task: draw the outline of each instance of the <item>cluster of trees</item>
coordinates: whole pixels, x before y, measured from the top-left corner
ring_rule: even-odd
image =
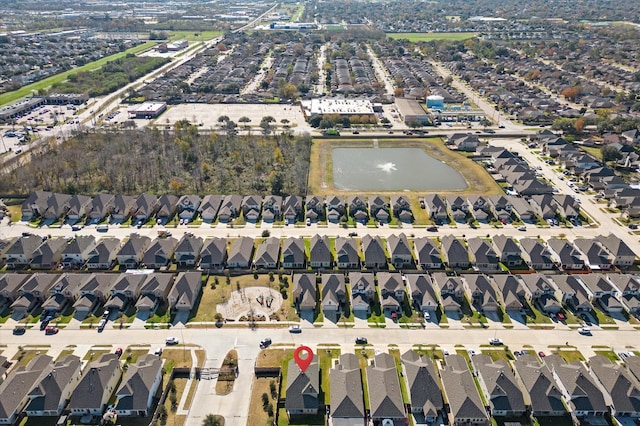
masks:
[[[309,117],[308,121],[311,126],[315,128],[320,128],[324,129],[333,128],[337,125],[345,128],[349,128],[353,125],[377,125],[377,118],[373,115],[364,115],[342,116],[335,114],[329,114],[327,115],[313,115]]]
[[[53,85],[51,91],[58,93],[87,93],[91,96],[99,96],[111,93],[137,79],[145,75],[167,63],[170,60],[166,58],[150,57],[139,57],[128,53],[126,57],[114,60],[108,62],[99,69],[88,72],[80,72],[69,75],[67,80]]]
[[[289,134],[271,135],[237,135],[234,131],[223,134],[199,134],[198,127],[183,121],[177,123],[173,131],[153,129],[114,132],[80,133],[45,152],[33,154],[30,162],[6,175],[0,182],[0,186],[5,193],[29,193],[39,188],[59,192],[93,194],[101,191],[118,194],[156,193],[193,194],[305,194],[310,156],[311,136],[293,136]]]

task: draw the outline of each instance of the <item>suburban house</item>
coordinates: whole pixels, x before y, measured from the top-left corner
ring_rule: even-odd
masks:
[[[503,195],[494,195],[489,197],[488,197],[491,208],[491,212],[497,220],[508,222],[507,223],[511,221],[511,215],[513,207],[509,198]]]
[[[203,221],[209,223],[213,222],[217,219],[218,213],[224,197],[221,195],[207,195],[203,197],[203,198],[197,210],[200,216]]]
[[[535,209],[531,205],[528,201],[523,198],[513,197],[509,197],[512,207],[512,211],[521,221],[529,223],[533,223],[537,221]]]
[[[622,304],[617,298],[619,294],[617,290],[604,274],[586,274],[579,277],[593,296],[595,302],[600,306],[602,310],[608,313],[621,313],[624,309]]]
[[[112,237],[108,237],[100,240],[92,250],[90,250],[87,256],[87,260],[86,265],[88,269],[111,269],[115,262],[120,245],[120,239]]]
[[[534,355],[521,355],[514,363],[518,375],[524,385],[524,389],[528,395],[528,399],[531,405],[531,414],[537,417],[562,416],[567,413],[563,400],[562,392],[551,372],[546,364],[541,364]]]
[[[113,210],[114,196],[110,194],[105,194],[101,193],[94,196],[89,204],[86,206],[85,215],[91,222],[99,222],[106,218]]]
[[[92,201],[91,197],[84,195],[75,194],[71,196],[71,197],[67,205],[66,216],[67,220],[72,221],[77,221],[81,219],[85,216],[86,209]]]
[[[51,197],[52,193],[47,191],[36,191],[31,193],[27,199],[22,203],[21,210],[21,220],[28,221],[33,219],[41,215],[46,210],[47,206],[47,200]]]
[[[406,294],[401,274],[397,272],[377,272],[378,287],[380,294],[380,304],[385,315],[390,315],[393,319],[402,309]]]
[[[527,296],[526,290],[518,279],[514,276],[510,274],[506,275],[499,275],[497,274],[492,277],[501,293],[501,295],[506,313],[513,312],[521,312],[526,302]]]
[[[488,415],[466,361],[461,355],[455,354],[445,356],[446,366],[440,372],[444,390],[448,402],[450,413],[454,420],[454,424],[459,425],[485,425],[490,423]]]
[[[145,279],[140,288],[140,295],[135,305],[138,317],[147,318],[156,311],[158,307],[167,303],[168,296],[173,284],[174,277],[172,274],[160,273],[145,274]]]
[[[501,234],[493,236],[492,240],[492,244],[496,254],[501,262],[508,267],[520,266],[523,262],[522,255],[522,251],[520,247],[513,238]]]
[[[596,355],[588,359],[590,368],[604,388],[611,397],[613,404],[612,416],[627,417],[636,418],[640,417],[640,404],[638,404],[638,396],[640,393],[640,386],[637,380],[628,369],[617,363],[612,363],[609,359],[602,355]]]
[[[608,278],[621,292],[621,300],[625,305],[631,314],[637,315],[640,311],[640,277],[628,274],[609,274]]]
[[[241,210],[242,205],[243,201],[243,197],[239,195],[226,195],[222,200],[218,211],[217,216],[219,222],[226,223],[238,217]]]
[[[120,266],[125,268],[132,269],[136,268],[141,262],[145,252],[151,242],[151,238],[134,233],[129,236],[125,243],[121,246],[116,255],[116,258]]]
[[[303,239],[293,237],[289,237],[283,241],[281,264],[285,269],[303,269],[306,265],[306,253]]]
[[[228,268],[238,268],[247,269],[250,267],[252,258],[254,251],[254,242],[252,238],[248,237],[241,237],[233,241],[230,248],[227,263]]]
[[[312,237],[310,242],[309,253],[309,265],[313,268],[330,268],[333,264],[332,254],[329,245],[329,238],[325,235],[321,236],[317,234]]]
[[[50,356],[44,355],[37,355],[25,366],[16,368],[8,374],[5,380],[0,383],[0,393],[3,397],[0,400],[0,423],[5,424],[15,424],[19,416],[30,401],[29,394],[32,390],[41,380],[46,371],[51,367],[53,360]]]
[[[151,243],[144,253],[142,260],[142,265],[147,268],[160,269],[165,268],[171,264],[174,254],[175,248],[178,244],[178,240],[172,237],[165,238],[157,238],[151,242]]]
[[[580,205],[574,196],[568,195],[554,194],[553,197],[558,208],[558,211],[561,216],[570,219],[575,219],[579,218],[580,214]]]
[[[316,276],[313,274],[304,273],[302,274],[293,274],[293,289],[292,293],[296,307],[302,317],[314,319],[315,315],[317,295]]]
[[[549,270],[554,268],[555,264],[552,258],[552,254],[544,243],[539,240],[531,238],[523,238],[518,242],[522,248],[522,258],[529,267],[534,270]]]
[[[488,198],[480,195],[471,195],[467,197],[467,203],[469,211],[478,222],[484,223],[488,223],[490,219],[491,215],[491,207]]]
[[[327,220],[330,222],[335,223],[339,222],[341,218],[345,215],[346,209],[346,205],[344,197],[335,195],[333,196],[329,196],[325,198],[325,203],[327,214]]]
[[[387,239],[387,244],[391,262],[396,269],[413,266],[413,258],[412,251],[405,233],[398,234],[400,235],[392,234]]]
[[[263,200],[263,210],[262,217],[263,221],[268,223],[272,223],[280,218],[282,213],[282,206],[283,200],[281,196],[277,195],[266,195]]]
[[[313,223],[317,222],[319,220],[323,220],[325,216],[325,211],[324,200],[320,196],[308,195],[305,201],[305,218],[309,220]]]
[[[49,238],[44,241],[34,251],[30,263],[30,267],[33,269],[52,269],[58,266],[61,260],[63,251],[67,245],[66,239],[61,237],[56,238]]]
[[[302,197],[295,195],[290,195],[285,197],[283,205],[283,215],[285,223],[292,224],[302,217],[303,207],[303,201]]]
[[[111,216],[111,220],[115,222],[123,222],[127,220],[132,214],[135,210],[136,199],[129,195],[116,195],[111,203],[110,202],[111,211],[109,212]]]
[[[69,202],[71,199],[71,195],[58,193],[54,193],[46,200],[46,207],[45,211],[40,213],[43,218],[48,221],[54,221],[65,216],[67,211],[69,207]]]
[[[610,269],[614,257],[601,245],[597,239],[576,238],[573,242],[575,246],[583,255],[583,259],[585,259],[585,264],[592,270],[604,270],[606,271]]]
[[[29,276],[15,273],[7,273],[0,275],[0,309],[4,310],[14,302],[19,296],[18,290],[23,284]]]
[[[278,268],[280,255],[280,239],[276,237],[270,237],[260,243],[257,248],[253,260],[253,268],[262,269],[274,269]]]
[[[121,367],[118,356],[114,354],[109,353],[101,355],[99,359],[90,362],[85,369],[80,381],[73,391],[69,403],[68,409],[72,415],[81,416],[86,414],[90,414],[96,416],[102,416],[108,402],[113,394],[122,374]]]
[[[167,300],[171,311],[185,312],[187,313],[191,311],[202,291],[202,272],[189,271],[191,272],[180,272],[176,278],[173,286],[169,293]]]
[[[551,252],[553,261],[560,267],[565,270],[579,270],[583,269],[584,265],[581,254],[572,244],[565,240],[557,238],[551,238],[547,241],[547,245]]]
[[[469,254],[466,248],[460,240],[449,234],[448,234],[441,238],[441,250],[445,263],[451,268],[467,269],[470,265]]]
[[[367,234],[361,238],[361,243],[364,260],[363,264],[365,268],[372,269],[387,269],[387,260],[381,238],[378,236],[371,236]]]
[[[286,388],[286,394],[285,407],[287,414],[291,417],[302,415],[317,415],[320,404],[319,398],[320,390],[320,379],[318,359],[318,355],[313,355],[313,360],[304,372],[299,368],[294,359],[291,359],[288,363],[288,370]]]
[[[242,207],[243,215],[246,221],[254,223],[259,220],[262,208],[262,196],[258,195],[248,195],[243,198],[242,203]]]
[[[391,208],[394,217],[398,218],[401,222],[406,223],[412,223],[414,218],[411,208],[409,200],[406,196],[402,195],[398,195],[394,196],[391,196],[390,200]]]
[[[195,267],[199,260],[203,245],[203,239],[191,233],[185,233],[181,239],[180,239],[175,248],[174,253],[175,260],[178,267]]]
[[[179,219],[189,222],[193,221],[197,216],[201,201],[199,196],[195,195],[183,195],[178,199],[176,208],[177,210],[177,214]]]
[[[335,322],[339,319],[346,300],[346,295],[345,276],[340,273],[336,274],[322,274],[321,308],[323,312],[324,317]]]
[[[82,364],[80,358],[74,355],[69,354],[57,361],[51,363],[43,369],[40,379],[28,393],[29,401],[23,412],[28,416],[32,417],[43,416],[60,416],[70,398],[73,391],[79,382]]]
[[[56,314],[61,313],[69,306],[73,305],[77,299],[80,293],[80,289],[87,279],[87,275],[77,273],[65,273],[60,275],[56,276],[56,280],[49,291],[50,296],[41,305],[44,313]]]
[[[479,312],[485,313],[485,315],[491,312],[496,314],[500,309],[500,303],[497,291],[487,276],[483,274],[466,274],[461,276],[467,284],[469,291],[469,299],[473,308]]]
[[[6,249],[3,255],[3,262],[10,268],[25,267],[31,262],[34,251],[42,244],[42,240],[39,236],[33,235],[26,236],[22,236],[14,240]]]
[[[385,419],[389,419],[395,422],[405,421],[407,415],[403,401],[399,380],[394,357],[383,352],[375,355],[373,364],[366,367],[367,384],[370,406],[370,419],[377,424],[381,422]]]
[[[359,318],[366,318],[370,312],[370,304],[375,300],[375,289],[374,274],[371,272],[351,272],[349,275],[349,281],[351,293],[351,307],[355,316]]]
[[[368,219],[368,215],[367,204],[365,198],[357,195],[349,198],[348,203],[348,207],[349,215],[353,217],[357,222],[361,223],[365,223]]]
[[[414,248],[417,262],[421,269],[425,270],[430,269],[442,269],[442,257],[440,251],[437,247],[435,241],[426,237],[420,237],[415,239],[414,240]]]
[[[135,221],[139,223],[144,223],[148,221],[156,212],[158,205],[158,199],[155,195],[149,194],[140,194],[135,200],[131,209],[131,215],[132,221]]]
[[[11,304],[12,314],[13,318],[22,318],[50,297],[50,289],[58,277],[56,275],[36,273],[31,275],[18,290],[18,296],[15,301]]]
[[[179,199],[176,195],[166,194],[158,198],[155,208],[156,221],[161,224],[165,224],[171,220],[175,215],[177,210],[177,206]]]
[[[384,223],[388,223],[391,217],[388,210],[388,206],[386,201],[386,197],[375,196],[369,198],[369,210],[370,214],[376,221]]]
[[[533,195],[531,198],[531,204],[538,215],[547,221],[547,219],[556,218],[559,212],[557,203],[552,194],[541,194],[539,195]]]
[[[553,280],[558,290],[556,293],[556,298],[566,304],[572,309],[577,312],[590,312],[593,308],[591,301],[591,295],[578,280],[574,275],[556,275],[548,277]]]
[[[145,417],[150,415],[153,407],[153,400],[162,381],[162,361],[159,357],[152,354],[148,354],[139,357],[136,363],[130,363],[124,377],[116,393],[117,401],[115,404],[115,409],[118,416],[136,416]]]
[[[342,353],[338,361],[329,373],[331,417],[333,426],[345,426],[364,425],[365,413],[363,387],[360,367],[358,357],[352,353]]]
[[[336,260],[336,264],[338,268],[347,269],[356,269],[360,268],[360,257],[356,241],[353,238],[337,237],[334,242],[335,246]]]
[[[580,361],[574,361],[568,364],[560,355],[552,354],[545,358],[545,363],[550,366],[553,375],[562,393],[564,401],[572,415],[579,419],[584,419],[587,417],[602,417],[610,412],[609,407],[606,402],[603,394],[595,378]]]
[[[481,238],[469,238],[467,242],[472,261],[476,269],[482,271],[495,271],[499,270],[499,259],[490,242]]]
[[[473,134],[459,133],[454,133],[449,137],[445,143],[449,148],[460,151],[471,152],[475,152],[480,145],[480,141],[477,135]]]
[[[610,253],[613,259],[613,265],[620,268],[627,268],[631,266],[636,259],[636,255],[626,243],[616,236],[610,233],[608,236],[600,236],[596,237],[597,241]]]
[[[448,222],[448,214],[446,205],[443,199],[437,194],[427,194],[424,198],[424,202],[425,208],[429,214],[430,218],[437,223],[443,223]]]
[[[446,203],[448,207],[449,213],[452,219],[456,222],[460,223],[465,222],[469,208],[469,206],[466,199],[460,196],[447,196],[446,199]]]
[[[436,293],[432,281],[428,274],[408,274],[406,277],[407,289],[411,299],[412,303],[416,310],[423,312],[428,312],[434,316],[438,308],[438,303]]]
[[[135,304],[139,297],[142,285],[146,278],[146,274],[121,273],[111,288],[109,300],[105,303],[105,308],[111,311],[118,311],[123,312],[127,310],[129,306]]]
[[[432,360],[426,356],[421,356],[411,349],[401,355],[404,373],[408,386],[410,401],[411,413],[423,416],[426,422],[430,424],[434,422],[444,411],[444,403],[441,390],[439,377]]]
[[[520,275],[519,277],[526,287],[531,295],[531,301],[543,312],[547,314],[553,313],[556,314],[562,310],[562,306],[555,297],[556,289],[547,276],[538,273],[534,274],[528,274]]]
[[[490,415],[496,417],[518,417],[523,416],[526,412],[526,408],[523,395],[515,375],[510,365],[507,361],[501,359],[494,362],[488,355],[478,354],[470,357],[470,359],[484,397],[489,404]]]
[[[200,267],[204,270],[221,270],[225,268],[227,260],[227,240],[223,238],[214,237],[204,240],[203,247],[200,253]]]
[[[440,302],[445,314],[449,316],[458,316],[461,312],[461,307],[464,295],[464,288],[462,280],[458,277],[452,276],[447,276],[446,273],[440,272],[432,274],[432,279],[437,285],[439,289]]]
[[[79,289],[79,294],[73,306],[79,316],[85,316],[94,311],[105,302],[110,293],[111,288],[113,284],[118,277],[118,275],[107,273],[92,273]]]
[[[81,268],[86,262],[90,253],[96,246],[96,241],[94,235],[78,235],[71,240],[62,251],[60,263],[66,268]]]

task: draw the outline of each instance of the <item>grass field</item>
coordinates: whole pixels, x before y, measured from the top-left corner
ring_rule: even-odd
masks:
[[[171,41],[182,40],[182,39],[190,41],[207,41],[220,36],[223,35],[223,31],[197,31],[195,30],[191,31],[183,30],[178,31],[169,31],[169,37]]]
[[[55,75],[31,84],[24,86],[17,90],[0,95],[0,106],[6,105],[31,94],[34,91],[38,91],[46,89],[55,84],[66,80],[69,75],[84,71],[91,71],[99,68],[108,62],[120,58],[124,57],[128,54],[137,54],[150,48],[156,44],[155,42],[146,42],[127,50],[84,65]]]
[[[405,39],[411,42],[427,41],[436,40],[464,40],[469,39],[475,37],[478,33],[468,32],[438,32],[434,33],[430,32],[428,33],[386,33],[386,36],[395,39]]]

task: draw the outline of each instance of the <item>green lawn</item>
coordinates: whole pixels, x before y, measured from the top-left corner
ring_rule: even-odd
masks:
[[[334,360],[338,358],[341,353],[340,349],[333,348],[329,349],[317,349],[318,354],[320,371],[321,376],[320,379],[320,383],[323,395],[324,404],[330,404],[330,384],[329,373],[334,364]]]
[[[171,41],[182,40],[182,39],[190,41],[200,41],[207,40],[207,41],[220,36],[223,35],[223,31],[196,31],[181,30],[177,31],[170,31],[169,36]]]
[[[24,86],[17,90],[5,93],[0,95],[0,107],[9,104],[29,95],[34,91],[38,91],[49,88],[52,85],[66,80],[69,75],[81,72],[88,72],[99,68],[108,62],[116,59],[123,58],[128,54],[136,54],[149,49],[156,44],[153,42],[146,42],[122,52],[115,54],[67,71],[55,75],[31,84]]]
[[[386,36],[395,39],[405,39],[413,42],[437,40],[454,40],[452,41],[466,40],[475,37],[478,33],[470,32],[430,32],[428,33],[386,33]]]

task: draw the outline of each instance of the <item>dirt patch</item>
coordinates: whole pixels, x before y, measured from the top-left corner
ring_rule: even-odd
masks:
[[[216,306],[216,310],[223,315],[224,318],[238,320],[243,318],[248,321],[253,317],[254,319],[268,321],[272,314],[276,313],[282,305],[283,300],[281,294],[275,288],[261,287],[246,287],[239,290],[231,291],[229,301]]]

